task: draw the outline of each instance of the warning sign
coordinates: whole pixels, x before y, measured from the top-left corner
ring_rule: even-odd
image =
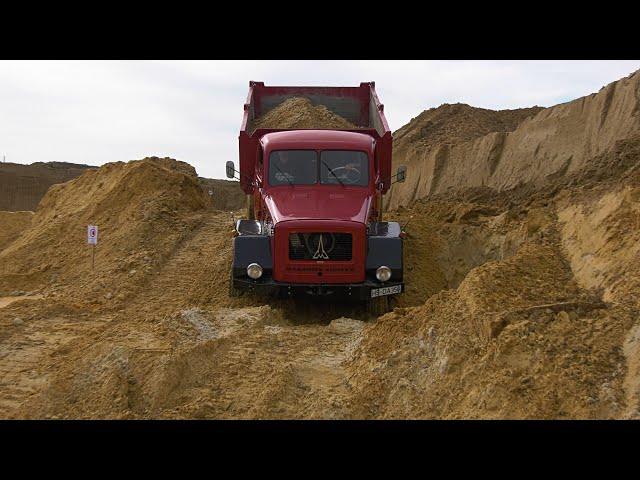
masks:
[[[89,225],[87,229],[87,243],[90,244],[95,245],[97,244],[98,236],[98,226],[90,225]]]

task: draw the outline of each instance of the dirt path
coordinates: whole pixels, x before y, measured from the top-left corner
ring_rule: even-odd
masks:
[[[79,317],[58,316],[25,321],[17,316],[13,318],[13,328],[11,333],[3,338],[0,344],[0,418],[12,418],[14,414],[30,396],[40,393],[46,388],[51,373],[55,371],[59,357],[73,340],[81,337],[106,320],[90,321],[84,315]]]
[[[209,214],[202,226],[178,250],[166,263],[163,269],[150,279],[147,287],[120,312],[110,313],[93,312],[57,313],[56,306],[47,306],[47,300],[15,303],[24,300],[41,300],[43,296],[0,297],[0,308],[13,305],[11,311],[3,309],[3,334],[0,339],[0,417],[7,418],[19,412],[18,416],[55,416],[37,411],[33,412],[26,405],[34,395],[47,391],[52,383],[61,383],[61,375],[67,375],[68,367],[93,345],[99,345],[106,338],[115,344],[140,345],[146,350],[156,342],[152,331],[145,335],[145,327],[140,327],[139,322],[152,322],[182,306],[210,302],[227,292],[214,282],[221,276],[216,269],[223,270],[230,248],[226,233],[231,222],[226,214]]]
[[[343,318],[334,320],[328,325],[296,325],[284,319],[279,311],[265,306],[240,309],[223,309],[213,313],[202,311],[183,312],[181,316],[200,326],[201,335],[190,347],[171,357],[166,366],[153,408],[148,413],[152,416],[190,418],[349,418],[351,413],[349,384],[343,366],[359,342],[363,322]]]
[[[59,315],[46,311],[45,302],[34,302],[44,309],[39,315],[25,306],[17,305],[11,315],[24,315],[34,319],[23,325],[10,325],[0,343],[2,383],[5,387],[0,398],[0,415],[4,417],[51,418],[349,418],[351,414],[349,383],[342,367],[360,341],[364,321],[344,317],[362,315],[357,306],[301,302],[269,302],[251,296],[229,299],[227,292],[227,276],[231,252],[231,219],[227,213],[207,214],[201,225],[148,280],[123,310]]]

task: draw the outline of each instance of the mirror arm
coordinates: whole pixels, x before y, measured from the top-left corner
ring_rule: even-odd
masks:
[[[257,188],[257,186],[254,182],[252,178],[251,178],[247,175],[245,175],[245,179],[249,181],[247,182],[252,186]],[[236,173],[238,174],[238,178],[235,177],[235,176],[232,178],[239,180],[240,182],[242,173],[234,168],[234,173]]]
[[[393,180],[390,185],[392,185],[397,183],[401,183],[404,181],[402,180],[397,180],[397,178],[394,182]],[[395,176],[397,176],[396,174]]]
[[[242,181],[243,174],[235,168],[235,163],[229,160],[226,164],[226,170],[227,178]],[[245,179],[250,186],[256,188],[257,186],[253,179],[247,175],[243,175]],[[237,178],[236,176],[237,173]]]

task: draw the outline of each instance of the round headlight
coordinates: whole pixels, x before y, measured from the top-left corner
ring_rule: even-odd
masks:
[[[252,263],[248,265],[247,270],[247,274],[250,278],[255,280],[260,278],[261,277],[263,273],[263,269],[262,268],[259,264],[256,263]]]
[[[391,276],[391,272],[392,273],[390,268],[386,266],[380,266],[376,271],[376,278],[381,282],[385,282],[389,280]]]

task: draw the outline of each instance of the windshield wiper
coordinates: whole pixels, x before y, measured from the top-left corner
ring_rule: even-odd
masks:
[[[328,170],[338,181],[343,187],[345,186],[341,179],[337,176],[331,168],[323,161],[321,161],[322,163]]]
[[[293,184],[289,178],[289,176],[282,171],[274,161],[273,165],[282,175],[289,184],[291,186],[293,186]]]

